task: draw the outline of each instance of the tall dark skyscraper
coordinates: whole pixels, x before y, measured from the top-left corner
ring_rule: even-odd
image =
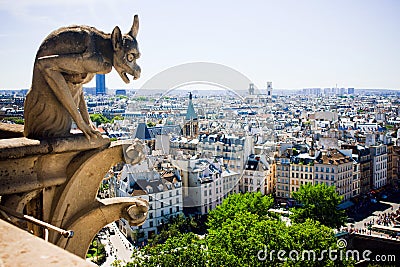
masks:
[[[105,78],[105,74],[96,74],[96,95],[105,95],[106,93]]]

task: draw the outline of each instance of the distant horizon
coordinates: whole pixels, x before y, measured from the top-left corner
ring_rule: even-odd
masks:
[[[135,91],[139,91],[144,90],[148,91],[167,90],[166,88],[154,89],[129,88],[110,88],[106,87],[107,90],[120,90]],[[364,88],[344,87],[337,87],[338,89],[343,88],[354,88],[354,90],[379,90],[396,91],[400,91],[400,87],[399,89],[383,88]],[[272,92],[276,90],[286,90],[291,91],[307,89],[314,88],[324,89],[325,88],[336,88],[334,87],[306,87],[302,88],[273,88]],[[29,88],[17,88],[19,89],[13,88],[15,89],[9,88],[0,88],[0,91],[25,90],[29,90]],[[197,90],[204,91],[209,89],[190,89],[180,88],[173,91],[177,91],[182,90],[188,91],[192,91]],[[97,88],[92,86],[89,87],[84,85],[83,89],[92,89]],[[212,90],[219,91],[226,91],[225,89],[217,88],[216,88]],[[239,89],[239,91],[246,91],[249,89]],[[264,90],[267,88],[260,88],[257,90]]]
[[[325,88],[337,86],[341,88],[386,88],[390,90],[400,90],[400,50],[398,46],[400,39],[398,27],[400,23],[400,1],[393,0],[371,1],[357,0],[317,1],[313,0],[295,1],[253,0],[245,2],[223,0],[219,1],[159,1],[122,0],[115,2],[106,0],[88,1],[19,0],[15,1],[0,1],[0,53],[2,60],[0,67],[0,89],[30,88],[34,59],[38,48],[47,35],[61,27],[71,25],[90,25],[109,34],[117,24],[124,33],[131,28],[134,13],[139,15],[140,25],[137,39],[141,55],[137,61],[142,69],[141,78],[126,85],[115,71],[107,75],[108,88],[132,89],[141,88],[143,84],[159,73],[173,66],[193,62],[210,62],[227,66],[245,75],[259,88],[265,88],[268,81],[272,81],[274,87],[280,90],[296,90],[316,87]],[[87,86],[92,88],[95,83],[91,81]]]

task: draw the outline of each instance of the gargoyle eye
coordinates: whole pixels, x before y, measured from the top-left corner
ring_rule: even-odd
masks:
[[[135,57],[132,53],[127,55],[127,59],[130,63],[131,62],[135,59]]]

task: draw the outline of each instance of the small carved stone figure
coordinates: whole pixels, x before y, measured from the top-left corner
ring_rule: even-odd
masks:
[[[24,111],[25,121],[24,136],[31,138],[42,139],[52,137],[62,137],[69,136],[73,118],[79,129],[83,132],[87,139],[96,138],[101,136],[91,122],[83,96],[82,85],[89,82],[96,74],[105,74],[111,72],[113,66],[124,82],[129,83],[128,73],[135,79],[139,79],[141,70],[136,61],[140,56],[136,39],[139,26],[138,16],[136,14],[130,32],[123,35],[117,25],[110,35],[88,26],[73,26],[61,28],[53,32],[42,42],[37,53],[34,64],[32,85],[26,97]]]
[[[147,217],[148,210],[149,204],[147,200],[139,198],[135,198],[135,204],[128,207],[127,211],[129,219],[129,224],[132,226],[137,226],[142,225],[145,221]]]
[[[132,144],[126,149],[125,154],[125,162],[128,164],[134,165],[139,163],[145,159],[145,146],[142,141],[136,138],[137,139],[134,139]]]

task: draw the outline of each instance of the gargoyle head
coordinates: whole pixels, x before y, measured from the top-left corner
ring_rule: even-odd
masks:
[[[139,22],[138,15],[135,15],[132,27],[129,33],[122,35],[120,30],[118,26],[115,27],[111,35],[111,39],[114,52],[113,59],[113,65],[116,70],[119,74],[125,83],[129,83],[130,81],[127,75],[128,74],[132,75],[134,80],[139,79],[141,71],[140,67],[136,63],[136,59],[140,58],[140,53],[138,48],[138,44],[136,38],[138,31],[139,26]]]

